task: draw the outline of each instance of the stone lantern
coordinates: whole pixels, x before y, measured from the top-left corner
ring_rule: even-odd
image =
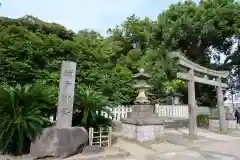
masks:
[[[150,88],[150,84],[149,86],[148,81],[151,77],[149,74],[145,73],[144,69],[143,68],[139,69],[139,73],[138,73],[132,77],[135,79],[136,84],[134,86],[138,91],[138,96],[137,96],[135,101],[133,102],[136,104],[150,104],[150,100],[149,102],[148,98],[146,94],[146,91]]]
[[[146,94],[146,91],[152,87],[148,84],[148,80],[152,77],[149,74],[145,73],[144,69],[139,69],[139,73],[135,74],[132,78],[136,81],[135,82],[134,88],[136,88],[138,92],[138,96],[136,98],[132,107],[132,112],[127,113],[127,118],[122,120],[122,132],[123,136],[130,139],[134,139],[140,142],[143,142],[155,140],[160,136],[163,135],[163,121],[159,118],[157,114],[153,113],[153,107],[150,102]]]
[[[180,103],[180,98],[184,96],[179,92],[173,92],[169,95],[171,96],[171,101],[172,105],[179,105]]]

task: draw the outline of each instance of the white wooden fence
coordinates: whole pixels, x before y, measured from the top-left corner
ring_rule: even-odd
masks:
[[[160,116],[173,117],[177,117],[188,118],[188,105],[162,105],[156,104],[155,107],[155,113],[156,113]],[[129,106],[118,106],[118,107],[111,109],[112,115],[113,116],[109,115],[108,114],[103,112],[102,115],[106,117],[111,118],[112,120],[116,120],[118,121],[122,119],[120,118],[127,118],[127,113],[132,111],[132,108]]]
[[[159,116],[174,117],[179,117],[188,118],[189,115],[188,110],[188,105],[162,105],[156,104],[155,107],[155,114],[156,112]]]
[[[188,105],[162,105],[156,104],[154,109],[155,113],[159,115],[160,116],[171,117],[188,118],[189,116],[188,109]],[[127,118],[127,113],[132,111],[132,110],[131,106],[118,106],[118,107],[110,109],[112,114],[113,115],[108,115],[108,114],[104,112],[100,113],[105,117],[111,118],[113,120],[119,121],[123,118]],[[208,107],[201,107],[201,106],[197,108],[197,114],[212,115],[212,110]],[[53,121],[53,117],[50,117],[50,120]]]

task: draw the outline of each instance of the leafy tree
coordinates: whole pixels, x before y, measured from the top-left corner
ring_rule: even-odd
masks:
[[[235,52],[231,52],[232,44],[239,41],[239,3],[232,0],[217,0],[203,1],[198,4],[191,1],[180,2],[171,6],[165,11],[159,15],[157,21],[146,18],[142,19],[134,15],[127,18],[123,23],[116,27],[109,30],[110,37],[104,37],[92,30],[80,30],[77,34],[71,31],[58,24],[52,23],[47,23],[31,16],[27,16],[17,19],[12,19],[4,17],[0,17],[0,74],[3,75],[0,80],[1,84],[15,85],[19,83],[23,85],[36,82],[51,86],[56,89],[53,94],[57,100],[59,77],[59,71],[62,60],[73,59],[77,62],[77,70],[76,83],[81,86],[87,86],[109,98],[108,100],[116,103],[127,104],[132,103],[134,98],[135,93],[132,87],[132,75],[136,73],[139,67],[144,67],[152,76],[151,83],[153,87],[151,91],[154,95],[153,99],[156,100],[166,95],[166,84],[170,84],[167,88],[173,88],[175,84],[169,83],[175,77],[175,65],[167,56],[169,51],[174,50],[180,50],[191,60],[201,65],[208,67],[212,67],[210,60],[213,56],[217,60],[219,60],[219,54],[224,53],[227,57],[226,65],[217,65],[219,70],[226,68],[230,70],[233,65],[237,76],[239,66],[238,60],[239,46]],[[196,91],[197,97],[201,100],[203,104],[210,105],[216,94],[211,87],[206,88],[196,84]],[[131,45],[134,41],[136,45],[136,49]],[[207,97],[204,93],[210,93]]]
[[[165,11],[159,15],[157,22],[156,36],[160,37],[158,43],[160,44],[164,44],[166,49],[173,50],[180,50],[191,60],[199,64],[207,67],[211,67],[210,63],[210,59],[213,58],[217,61],[221,60],[220,59],[220,55],[223,54],[227,55],[228,59],[233,59],[229,58],[235,54],[231,53],[233,43],[239,40],[240,30],[239,15],[240,6],[239,2],[232,0],[211,0],[209,1],[201,0],[199,5],[192,1],[186,1],[171,5],[168,10]],[[203,101],[209,101],[214,98],[216,94],[211,88],[207,91],[203,91],[204,88],[197,84],[196,87],[196,95]],[[207,97],[202,94],[205,92],[209,93]],[[232,69],[231,67],[231,63],[228,69]],[[219,69],[224,69],[220,67]],[[208,97],[210,99],[205,99]]]
[[[48,89],[40,85],[24,85],[26,86],[17,85],[16,87],[4,86],[0,87],[0,147],[1,151],[5,153],[18,154],[28,153],[31,141],[34,141],[35,138],[41,134],[43,128],[51,124],[50,123],[48,117],[45,117],[45,113],[42,111],[48,109],[48,107],[52,105],[52,100],[48,97],[51,97],[51,93],[50,89]]]
[[[75,35],[73,31],[67,30],[65,27],[55,23],[50,23],[44,22],[37,18],[30,15],[26,15],[26,16],[17,19],[13,19],[5,17],[1,17],[0,20],[1,24],[6,27],[10,25],[22,26],[22,27],[26,28],[34,33],[39,32],[42,34],[46,34],[48,35],[52,34],[56,35],[60,38],[64,40],[72,40],[74,36]]]
[[[159,31],[162,35],[163,39],[167,46],[173,49],[179,49],[195,62],[205,65],[207,61],[209,65],[209,60],[203,58],[207,57],[204,55],[210,54],[215,55],[218,60],[219,56],[219,53],[224,53],[226,54],[230,52],[233,42],[234,42],[232,38],[239,34],[240,23],[238,22],[239,16],[240,3],[232,0],[212,0],[208,1],[202,0],[199,5],[192,1],[179,2],[178,4],[174,4],[170,6],[168,10],[159,15],[158,20]]]
[[[111,53],[112,46],[102,37],[98,33],[89,30],[79,31],[78,35],[75,33],[71,40],[62,38],[56,32],[47,33],[44,29],[38,26],[48,26],[48,28],[54,27],[47,23],[37,20],[32,20],[26,17],[22,19],[15,19],[3,18],[0,29],[0,71],[1,75],[5,75],[1,79],[2,84],[16,85],[18,83],[23,84],[21,85],[37,82],[52,86],[57,89],[54,94],[57,99],[57,91],[59,80],[59,73],[62,60],[69,58],[75,59],[77,63],[77,76],[76,81],[78,84],[90,86],[106,95],[110,96],[110,99],[120,103],[124,100],[126,104],[130,98],[131,102],[131,91],[122,88],[116,87],[115,82],[121,82],[120,86],[124,87],[131,79],[129,79],[129,73],[120,75],[117,75],[115,65],[109,61],[109,56]],[[34,25],[38,28],[33,30],[30,26]],[[114,86],[110,93],[109,91],[112,86]]]
[[[137,73],[139,68],[144,67],[147,71],[149,73],[153,76],[151,82],[153,87],[151,91],[153,93],[152,100],[157,102],[160,97],[165,95],[164,90],[164,82],[169,80],[173,78],[174,74],[173,69],[173,64],[167,56],[167,52],[162,44],[155,43],[158,40],[155,35],[156,23],[148,18],[142,19],[134,15],[132,15],[125,20],[122,24],[114,29],[109,29],[109,34],[111,35],[108,39],[114,42],[114,47],[116,55],[113,56],[117,63],[122,65],[128,68],[133,74]],[[133,43],[136,43],[136,48],[133,48]]]

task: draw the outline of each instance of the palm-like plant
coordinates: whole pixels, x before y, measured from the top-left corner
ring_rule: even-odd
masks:
[[[42,132],[43,128],[50,124],[49,120],[44,114],[43,110],[52,105],[51,99],[49,98],[51,94],[50,90],[40,85],[24,85],[26,86],[17,85],[16,87],[6,86],[0,88],[0,146],[1,151],[6,153],[19,154],[25,153],[29,151],[30,143]]]
[[[74,108],[73,125],[80,125],[86,128],[92,127],[96,128],[111,125],[112,120],[101,115],[101,113],[106,113],[111,116],[111,111],[110,104],[107,97],[103,96],[100,92],[94,91],[93,89],[89,88],[83,88],[79,86],[76,89],[74,103]]]

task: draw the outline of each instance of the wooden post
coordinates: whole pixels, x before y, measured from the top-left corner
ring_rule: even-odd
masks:
[[[102,144],[102,127],[100,127],[100,135],[99,138],[100,136],[99,140],[99,144],[101,148]]]
[[[224,105],[224,100],[222,88],[221,83],[221,79],[219,76],[217,79],[218,83],[219,81],[220,86],[217,87],[217,103],[219,110],[219,121],[220,131],[224,131],[223,132],[227,131],[226,120],[225,110]]]
[[[89,128],[89,146],[92,146],[93,144],[93,128]]]
[[[189,114],[189,135],[191,136],[195,136],[197,135],[196,131],[197,127],[197,122],[196,111],[196,107],[195,90],[194,73],[193,69],[190,69],[189,72],[190,78],[188,82],[188,98]]]
[[[111,137],[112,133],[112,127],[108,127],[108,146],[110,147],[112,144],[112,135]]]

